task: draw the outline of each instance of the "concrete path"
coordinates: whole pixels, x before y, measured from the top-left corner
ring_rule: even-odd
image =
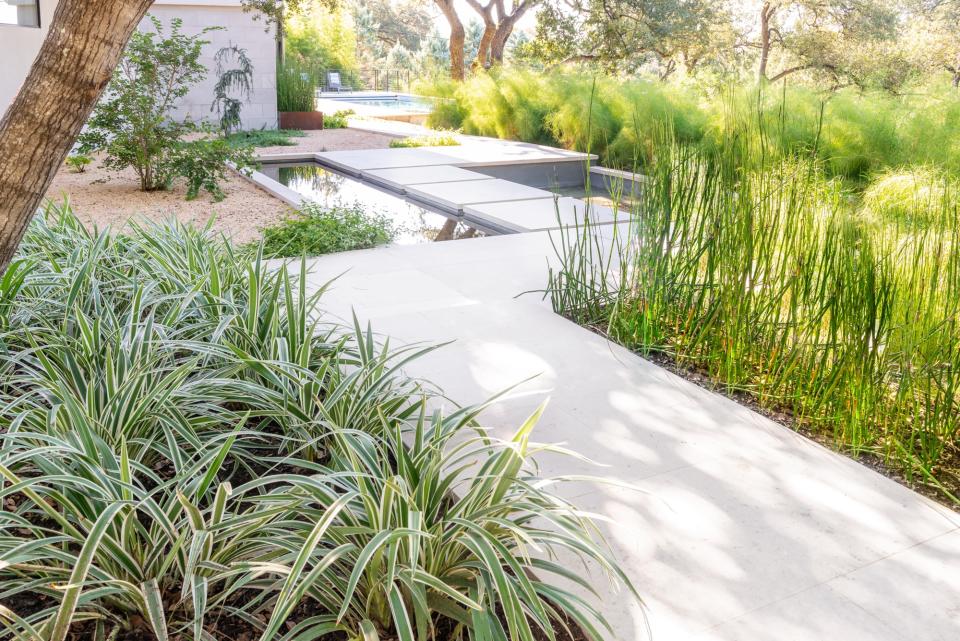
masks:
[[[346,271],[324,299],[331,314],[349,319],[351,309],[380,332],[402,341],[456,342],[409,366],[409,373],[435,382],[459,403],[477,402],[532,375],[540,375],[484,414],[483,421],[505,437],[547,396],[552,400],[534,435],[542,442],[559,442],[608,466],[601,468],[551,456],[540,459],[544,474],[608,475],[634,484],[639,490],[584,484],[569,489],[582,507],[612,519],[604,528],[614,551],[646,600],[647,612],[597,577],[598,603],[615,627],[617,641],[638,641],[647,637],[673,641],[957,641],[960,637],[960,518],[957,514],[718,395],[710,393],[553,314],[538,295],[516,295],[544,287],[553,249],[547,232],[333,254],[313,261],[311,281],[316,286]],[[608,235],[610,225],[596,228]]]

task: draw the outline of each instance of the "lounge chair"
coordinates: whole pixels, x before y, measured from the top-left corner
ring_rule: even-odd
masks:
[[[352,91],[352,87],[348,86],[342,84],[340,72],[327,72],[327,90],[340,92],[343,91]]]

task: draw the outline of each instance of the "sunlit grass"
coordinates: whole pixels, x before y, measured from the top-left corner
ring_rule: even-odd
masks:
[[[696,85],[660,82],[641,78],[621,79],[560,72],[540,74],[523,70],[510,69],[474,74],[462,83],[439,82],[419,86],[417,92],[439,98],[429,122],[432,126],[482,135],[554,145],[597,153],[605,166],[628,169],[653,163],[660,129],[669,128],[675,140],[710,150],[727,143],[732,112],[756,125],[760,123],[769,131],[764,143],[769,152],[783,156],[815,153],[825,173],[860,185],[878,173],[908,165],[930,165],[960,176],[960,94],[947,83],[933,81],[896,96],[880,91],[863,92],[852,88],[826,92],[785,84],[759,98],[755,85]]]
[[[788,412],[798,426],[825,435],[850,452],[876,454],[910,478],[933,486],[953,498],[960,483],[960,386],[960,226],[957,221],[958,193],[952,182],[935,173],[922,171],[885,175],[860,199],[829,177],[816,153],[791,158],[764,153],[779,131],[743,124],[729,130],[727,141],[707,150],[679,142],[667,132],[658,143],[645,188],[633,210],[630,229],[611,245],[603,245],[581,230],[568,231],[558,248],[563,266],[551,275],[550,288],[555,309],[583,323],[600,328],[614,339],[644,354],[665,353],[683,368],[700,370],[727,390],[746,391],[762,406]]]

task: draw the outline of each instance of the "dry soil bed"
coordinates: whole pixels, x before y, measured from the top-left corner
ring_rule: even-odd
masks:
[[[185,186],[179,181],[170,191],[140,192],[135,173],[130,169],[119,172],[108,171],[101,166],[99,157],[82,173],[74,173],[64,166],[57,174],[47,193],[48,198],[58,202],[67,197],[80,220],[92,227],[123,229],[131,219],[166,220],[173,216],[182,222],[198,226],[205,225],[211,217],[215,217],[214,228],[241,243],[259,238],[261,228],[281,220],[290,210],[286,204],[238,175],[232,174],[222,186],[227,198],[215,203],[209,194],[203,193],[193,201],[185,200]],[[292,138],[298,145],[257,148],[258,153],[384,148],[388,147],[391,136],[352,129],[339,129],[310,132],[304,138]]]

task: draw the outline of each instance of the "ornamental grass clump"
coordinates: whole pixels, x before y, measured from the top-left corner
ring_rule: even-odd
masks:
[[[771,140],[784,132],[748,125],[744,117],[723,144],[707,149],[692,147],[663,132],[628,229],[611,244],[600,243],[583,229],[569,231],[557,244],[562,266],[551,274],[550,288],[555,309],[644,354],[658,353],[673,359],[681,368],[701,371],[726,390],[746,392],[761,406],[788,413],[798,427],[827,436],[852,453],[876,455],[912,480],[928,484],[944,497],[957,502],[960,483],[960,244],[957,190],[941,176],[913,171],[905,187],[901,178],[883,177],[860,201],[829,175],[815,148],[811,155],[782,156],[767,153]]]
[[[579,557],[635,591],[610,558],[591,519],[549,490],[563,479],[540,479],[531,457],[546,448],[529,440],[536,414],[506,443],[489,436],[475,421],[481,406],[438,412],[437,391],[400,373],[405,364],[437,347],[421,344],[398,349],[376,339],[370,328],[329,323],[321,312],[322,287],[311,292],[307,263],[267,264],[260,250],[238,252],[225,239],[175,223],[134,227],[127,236],[86,230],[67,208],[50,205],[31,225],[17,258],[0,281],[0,639],[59,641],[74,639],[232,640],[389,639],[415,640],[454,639],[532,641],[576,625],[591,633],[607,628],[589,597],[592,586],[562,563]]]

